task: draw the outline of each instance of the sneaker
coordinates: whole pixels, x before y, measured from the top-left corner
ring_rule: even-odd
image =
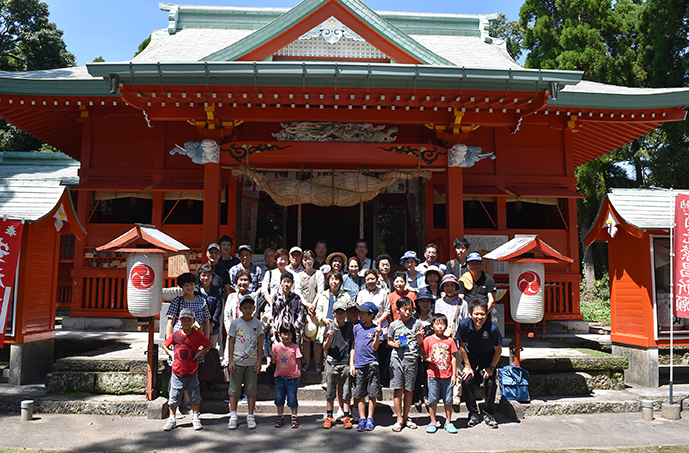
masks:
[[[302,372],[307,372],[310,366],[310,362],[305,362],[302,366]]]
[[[229,396],[223,400],[224,403],[229,404],[230,402],[230,398]]]
[[[341,421],[344,416],[344,412],[342,407],[339,407],[335,417],[336,422],[337,421]]]
[[[173,430],[176,426],[176,419],[168,418],[168,419],[165,425],[164,426],[164,431],[169,431]]]
[[[426,433],[432,434],[437,432],[437,426],[433,423],[429,423],[429,424],[426,429]]]
[[[458,431],[453,423],[446,423],[445,427],[445,431],[450,434],[457,434]]]
[[[322,425],[322,427],[325,429],[331,429],[334,422],[334,418],[331,416],[326,416],[326,417]]]
[[[198,418],[193,418],[192,421],[192,425],[194,430],[202,430],[203,428],[203,426],[200,419]]]
[[[343,416],[342,419],[342,421],[344,429],[352,429],[353,425],[352,423],[352,419],[349,417]]]
[[[279,428],[283,426],[284,424],[284,417],[281,415],[279,415],[274,425],[274,427]]]
[[[319,363],[318,362],[315,366],[315,372],[322,372],[323,368],[322,370],[322,365]]]
[[[298,418],[296,416],[292,416],[291,419],[291,428],[299,428]]]
[[[257,426],[257,424],[254,416],[247,416],[246,422],[247,420],[247,425],[248,429],[255,429]]]
[[[369,418],[366,419],[365,426],[365,430],[368,431],[372,431],[374,428],[374,423],[373,419],[369,417]]]
[[[479,424],[481,422],[477,413],[471,413],[467,422],[467,427],[473,427]]]
[[[233,417],[231,416],[229,420],[228,427],[229,430],[232,430],[237,429],[238,425],[238,417]]]
[[[360,418],[357,426],[356,431],[361,432],[363,432],[365,429],[366,420],[364,418]]]
[[[490,428],[494,428],[492,429],[498,428],[498,424],[493,416],[489,414],[484,414],[483,419],[484,417],[484,421]]]

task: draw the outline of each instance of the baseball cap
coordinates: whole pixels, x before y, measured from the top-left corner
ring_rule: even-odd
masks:
[[[191,308],[183,308],[180,313],[179,318],[181,318],[185,317],[195,319],[194,312]]]
[[[378,314],[379,311],[377,306],[372,302],[364,302],[359,308],[360,311],[363,311],[374,315],[374,316]]]
[[[219,250],[219,251],[221,250],[219,245],[216,243],[212,243],[207,247],[207,251],[209,251],[214,248]]]
[[[475,261],[482,261],[482,258],[480,254],[476,252],[473,252],[469,254],[466,259],[466,262]]]
[[[290,255],[295,252],[302,253],[302,249],[300,247],[296,246],[295,246],[291,248],[289,253]]]
[[[243,244],[238,247],[237,252],[238,253],[244,250],[246,250],[253,254],[252,248],[248,245],[247,244]]]
[[[345,311],[349,308],[347,302],[341,300],[337,300],[334,304],[333,307],[333,311],[341,310]]]
[[[249,293],[241,298],[239,305],[240,307],[246,303],[250,303],[254,305],[255,305],[255,301],[251,295]]]

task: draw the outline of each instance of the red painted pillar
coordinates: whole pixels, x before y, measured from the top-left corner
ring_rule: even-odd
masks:
[[[449,238],[450,244],[456,237],[464,236],[463,205],[463,169],[460,167],[448,167],[447,171],[446,194],[447,224]]]
[[[220,192],[221,172],[219,163],[206,163],[204,167],[204,200],[203,223],[203,243],[216,242],[219,238]]]

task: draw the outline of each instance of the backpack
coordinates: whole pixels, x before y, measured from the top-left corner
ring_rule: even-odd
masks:
[[[501,398],[509,401],[530,402],[530,397],[528,389],[528,382],[529,372],[520,367],[516,366],[506,366],[498,370],[499,383]]]

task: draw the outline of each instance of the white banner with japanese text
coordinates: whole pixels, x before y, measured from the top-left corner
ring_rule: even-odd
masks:
[[[675,223],[674,242],[673,247],[674,251],[673,266],[674,296],[675,300],[674,309],[674,317],[689,318],[689,195],[677,194],[675,201]]]
[[[16,279],[16,275],[19,259],[22,234],[24,225],[21,221],[1,219],[0,224],[0,325],[1,329],[0,334],[0,347],[4,346],[6,326]]]

